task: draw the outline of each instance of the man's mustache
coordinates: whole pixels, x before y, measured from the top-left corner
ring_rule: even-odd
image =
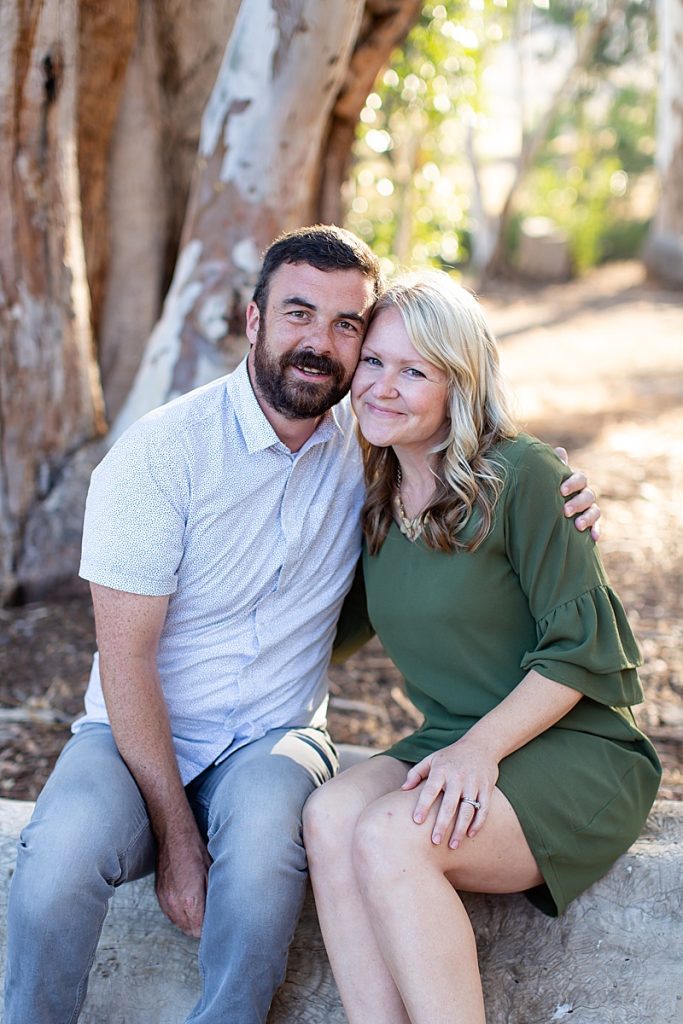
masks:
[[[321,354],[306,350],[302,350],[290,354],[286,357],[283,368],[290,366],[304,371],[309,370],[313,370],[337,377],[344,377],[344,369],[342,365],[327,355]]]

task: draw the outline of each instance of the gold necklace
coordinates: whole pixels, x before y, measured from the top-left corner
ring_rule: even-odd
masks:
[[[419,538],[423,531],[427,520],[429,516],[429,512],[420,512],[412,518],[408,517],[402,500],[400,491],[402,480],[402,473],[399,465],[396,472],[396,489],[395,494],[396,504],[399,520],[399,528],[402,534],[406,536],[409,541],[414,542]]]

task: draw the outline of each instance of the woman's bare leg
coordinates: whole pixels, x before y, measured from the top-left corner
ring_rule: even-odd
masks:
[[[404,780],[407,769],[403,763],[390,757],[380,756],[354,766],[313,793],[304,810],[304,835],[319,921],[330,961],[348,1019],[349,1024],[409,1024],[409,1018],[378,946],[356,878],[352,854],[354,830],[361,813],[377,799],[398,789]]]
[[[464,839],[458,849],[450,850],[445,842],[435,847],[431,841],[435,809],[421,826],[411,820],[417,792],[393,792],[372,802],[362,814],[355,829],[353,853],[357,885],[382,958],[394,980],[412,1024],[485,1024],[484,1010],[474,937],[467,913],[455,889],[488,892],[516,892],[538,884],[542,879],[513,810],[500,790],[493,791],[489,817],[476,839]]]

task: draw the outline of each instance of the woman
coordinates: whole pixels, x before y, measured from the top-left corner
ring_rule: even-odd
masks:
[[[363,441],[367,487],[363,521],[366,543],[363,562],[369,620],[406,679],[408,693],[425,718],[423,726],[383,754],[350,769],[312,795],[305,812],[305,834],[320,923],[349,1024],[481,1024],[485,1019],[473,932],[457,890],[502,893],[522,891],[543,911],[553,916],[609,866],[637,837],[657,790],[661,767],[649,742],[636,727],[628,706],[643,699],[635,669],[639,655],[619,601],[612,593],[592,541],[557,514],[558,486],[566,469],[548,447],[516,430],[507,410],[494,340],[477,301],[445,275],[429,272],[396,282],[376,305],[351,393]]]

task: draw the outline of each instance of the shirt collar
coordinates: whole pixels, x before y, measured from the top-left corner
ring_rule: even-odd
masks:
[[[255,396],[247,366],[247,356],[227,378],[226,387],[249,454],[258,452],[274,446],[287,450],[264,414]],[[327,442],[337,433],[343,434],[343,430],[331,410],[325,414],[312,435],[296,454],[300,455],[314,445]]]

